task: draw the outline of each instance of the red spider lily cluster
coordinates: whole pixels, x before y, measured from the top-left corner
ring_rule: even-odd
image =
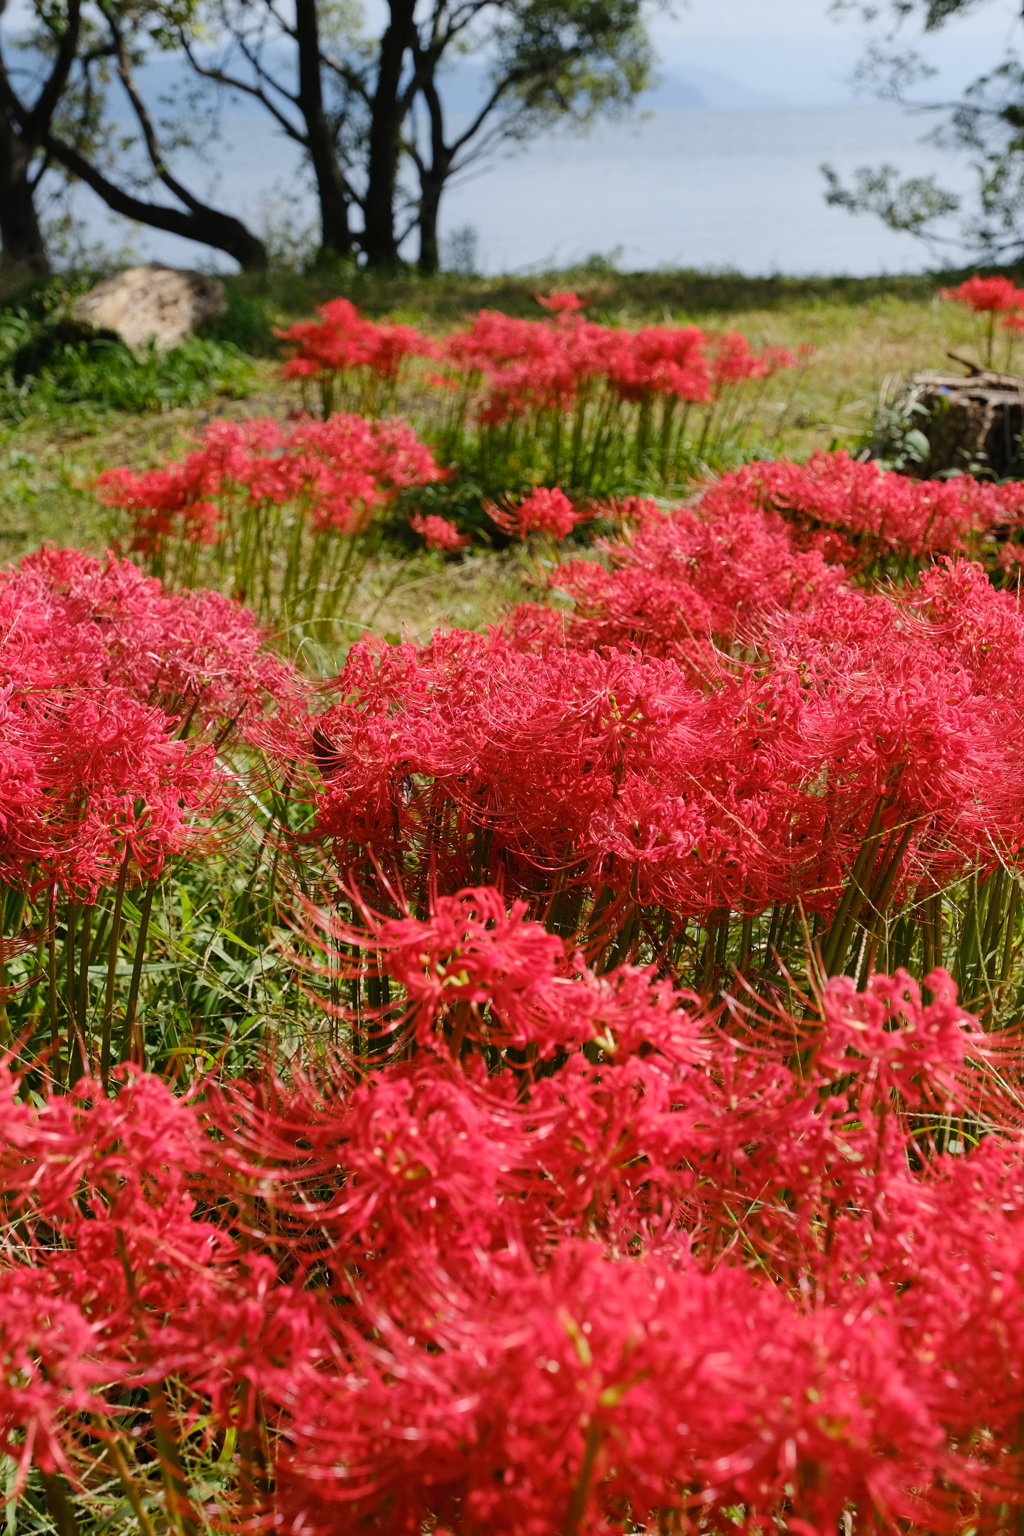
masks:
[[[579,308],[560,307],[555,324],[517,319],[495,311],[481,311],[468,329],[447,337],[445,352],[466,377],[480,376],[486,392],[479,419],[493,424],[531,410],[572,410],[581,392],[602,378],[623,401],[650,403],[661,397],[693,404],[707,404],[728,385],[764,378],[781,367],[793,367],[794,357],[784,349],[770,348],[755,354],[738,332],[712,336],[697,327],[650,326],[634,332],[589,321],[578,312]]]
[[[860,472],[842,458],[807,470],[805,502],[736,477],[675,512],[636,500],[613,509],[624,533],[550,573],[556,603],[519,609],[503,630],[440,633],[427,647],[358,643],[324,699],[303,695],[238,608],[213,594],[173,595],[123,562],[47,552],[8,574],[8,669],[29,720],[45,664],[85,699],[116,686],[165,720],[174,763],[205,766],[202,807],[177,786],[180,826],[238,787],[214,756],[231,730],[266,750],[282,796],[312,796],[311,820],[272,834],[295,882],[292,948],[303,1006],[319,1011],[335,1051],[199,1085],[185,1097],[113,1056],[143,1054],[135,1021],[118,1053],[83,919],[64,923],[73,963],[59,1006],[79,1051],[70,1093],[3,1068],[1,1331],[9,1368],[0,1382],[0,1445],[51,1512],[115,1497],[178,1530],[448,1532],[527,1536],[666,1530],[828,1531],[1001,1532],[1024,1500],[1019,1035],[999,1026],[1019,991],[1019,854],[1024,842],[1024,629],[1017,602],[960,553],[943,553],[901,585],[865,586],[854,524],[867,500],[829,502],[821,483]],[[506,515],[557,534],[569,500],[539,491]],[[116,914],[117,815],[114,851],[78,904]],[[972,519],[1011,512],[965,484]]]
[[[324,940],[347,949],[349,974],[388,980],[403,1000],[376,1015],[399,1049],[383,1066],[224,1085],[199,1099],[176,1099],[158,1079],[128,1076],[114,1101],[85,1079],[71,1096],[26,1101],[5,1071],[2,1197],[9,1235],[0,1264],[1,1326],[8,1369],[0,1386],[0,1439],[22,1482],[35,1464],[47,1493],[86,1486],[103,1462],[135,1509],[161,1503],[172,1526],[301,1532],[484,1530],[503,1536],[669,1529],[832,1530],[846,1517],[863,1530],[999,1531],[1021,1500],[1024,1310],[1018,1101],[1006,1080],[1013,1050],[979,1030],[944,971],[928,975],[929,1002],[905,973],[873,976],[862,992],[838,978],[797,1012],[749,1008],[726,1018],[630,964],[598,974],[486,887],[438,899],[425,917],[380,918],[364,907],[356,930],[323,916]],[[203,1454],[233,1474],[219,1489],[189,1475]]]
[[[285,426],[271,418],[215,423],[204,430],[201,444],[182,461],[140,473],[121,467],[103,471],[95,486],[106,504],[127,509],[131,516],[130,545],[157,573],[192,583],[200,578],[217,585],[228,579],[233,594],[253,603],[268,617],[300,612],[324,612],[337,605],[340,574],[351,566],[351,542],[360,540],[401,489],[443,477],[432,454],[405,422],[336,414],[324,421],[303,419]],[[217,547],[202,559],[205,546]]]
[[[506,625],[522,648],[535,649],[557,644],[576,650],[638,648],[646,653],[706,665],[715,647],[729,647],[751,635],[759,619],[780,609],[802,609],[849,580],[845,567],[829,558],[847,547],[840,539],[809,539],[779,512],[727,491],[728,476],[694,505],[662,511],[653,501],[634,498],[598,511],[622,523],[626,536],[594,541],[602,560],[577,558],[557,566],[549,575],[550,589],[572,607],[557,609],[541,604],[520,604]]]
[[[560,481],[583,493],[606,483],[612,465],[665,481],[676,477],[687,453],[689,408],[699,408],[698,455],[739,428],[732,400],[738,386],[762,383],[796,360],[783,348],[753,351],[740,333],[710,334],[694,326],[649,326],[635,332],[590,321],[582,313],[585,304],[572,293],[539,300],[552,314],[551,320],[522,320],[494,311],[481,311],[467,328],[435,341],[405,326],[379,325],[362,316],[344,299],[322,307],[320,321],[293,327],[284,336],[296,350],[286,369],[288,376],[319,382],[325,415],[345,387],[367,408],[365,378],[393,387],[400,358],[418,356],[436,359],[444,369],[426,377],[448,400],[447,422],[437,439],[442,456],[493,477],[500,458],[508,484],[518,479]]]
[[[917,558],[964,552],[977,553],[986,534],[991,541],[1019,532],[1024,512],[1024,487],[1020,482],[984,483],[964,474],[940,481],[914,481],[895,472],[883,472],[874,462],[858,462],[843,451],[815,453],[804,465],[786,461],[751,464],[723,475],[701,500],[706,513],[714,516],[731,508],[763,507],[778,510],[798,531],[804,543],[857,570],[883,559]]]
[[[93,1060],[108,1072],[115,980],[130,926],[135,929],[137,966],[141,965],[155,886],[169,862],[186,856],[193,865],[216,846],[215,827],[239,800],[237,776],[224,757],[233,743],[245,744],[272,708],[293,709],[300,695],[293,669],[268,651],[250,613],[213,591],[171,593],[126,561],[47,549],[0,573],[3,754],[0,788],[0,879],[7,901],[0,903],[5,929],[0,952],[0,1027],[9,1041],[8,1007],[17,1008],[26,979],[12,989],[2,963],[36,947],[47,983],[50,1070],[59,1078]],[[90,1041],[93,1006],[106,993],[99,1041]],[[129,926],[126,903],[142,900],[142,911]],[[57,974],[58,928],[63,933],[63,976]],[[29,993],[27,1018],[40,1024]],[[106,978],[95,974],[106,960]]]
[[[769,348],[755,354],[737,331],[713,336],[696,327],[648,326],[636,332],[587,321],[581,313],[586,303],[567,292],[538,301],[554,315],[554,323],[518,319],[497,311],[481,311],[466,330],[452,333],[442,341],[433,341],[411,327],[377,323],[360,314],[350,302],[341,298],[321,307],[319,321],[298,324],[279,334],[294,347],[294,357],[284,365],[287,378],[317,378],[363,367],[382,379],[393,380],[404,357],[421,356],[451,362],[464,377],[480,376],[486,392],[480,419],[494,422],[538,408],[571,409],[580,390],[590,381],[605,377],[622,398],[631,401],[669,395],[685,402],[706,404],[727,385],[766,377],[779,368],[794,366],[794,357],[784,348]]]
[[[97,478],[97,489],[106,503],[131,509],[136,519],[132,550],[150,556],[174,535],[205,544],[218,543],[232,493],[236,493],[251,507],[297,503],[314,530],[351,534],[362,531],[376,509],[392,499],[399,488],[437,478],[437,467],[429,451],[403,421],[374,422],[358,416],[333,415],[327,422],[301,421],[286,428],[272,418],[214,423],[204,431],[202,445],[180,463],[138,474],[126,468],[107,469]]]
[[[482,877],[528,903],[531,913],[607,957],[649,947],[701,987],[716,968],[769,966],[784,914],[804,913],[832,968],[843,969],[853,946],[866,968],[887,931],[888,913],[915,906],[972,870],[999,878],[1024,841],[1024,739],[1021,735],[1017,655],[1024,659],[1024,633],[1015,599],[992,588],[975,565],[946,563],[903,592],[871,596],[852,587],[817,558],[793,550],[733,622],[715,630],[728,551],[722,561],[692,567],[672,609],[664,600],[664,566],[650,584],[660,608],[644,603],[646,566],[631,564],[604,578],[603,605],[579,564],[554,574],[561,589],[582,585],[589,610],[544,624],[531,608],[507,632],[440,634],[424,649],[358,644],[336,684],[339,700],[297,734],[293,756],[319,772],[316,832],[334,849],[339,868],[426,898],[431,889],[454,889]],[[649,627],[627,633],[631,607]]]
[[[211,812],[211,799],[223,778],[213,759],[232,734],[246,734],[271,702],[296,692],[291,669],[265,651],[251,615],[213,591],[171,593],[126,561],[98,560],[70,551],[45,550],[0,574],[4,741],[0,880],[30,889],[51,884],[91,898],[126,865],[131,879],[157,877],[168,857],[186,848]]]
[[[833,1535],[1005,1536],[1024,1510],[1024,1210],[1021,1018],[1024,938],[1024,618],[1009,579],[1024,518],[1020,486],[908,481],[836,453],[735,469],[675,508],[635,496],[604,506],[535,474],[507,478],[485,509],[500,532],[547,552],[591,518],[617,530],[561,562],[535,560],[540,595],[482,633],[450,629],[423,645],[361,639],[332,679],[305,686],[235,600],[212,590],[176,591],[122,559],[47,550],[0,574],[2,633],[0,1200],[0,1439],[9,1490],[69,1536],[83,1510],[105,1529],[329,1536]],[[182,465],[102,477],[103,495],[134,512],[151,561],[186,558],[287,623],[337,602],[349,553],[399,491],[444,473],[409,426],[335,414],[320,422],[217,424]],[[574,294],[553,294],[539,323],[485,315],[444,345],[367,321],[341,301],[291,337],[307,375],[359,375],[393,391],[403,354],[459,365],[454,410],[477,415],[477,441],[508,453],[544,420],[548,453],[591,458],[627,424],[648,462],[677,455],[686,405],[717,412],[727,391],[780,361],[692,330],[594,327]],[[410,528],[442,553],[466,544],[453,521],[419,507]]]

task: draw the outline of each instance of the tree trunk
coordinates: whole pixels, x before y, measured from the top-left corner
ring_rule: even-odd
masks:
[[[370,122],[367,190],[364,206],[365,228],[363,247],[369,267],[394,268],[398,263],[398,248],[395,231],[395,201],[401,142],[401,131],[407,104],[399,95],[405,54],[414,41],[413,24],[414,4],[407,0],[391,0],[390,11],[391,18],[380,44],[377,81]]]
[[[441,196],[451,169],[453,154],[445,143],[443,109],[436,86],[436,61],[430,55],[417,57],[417,72],[420,87],[428,112],[431,134],[431,162],[429,166],[421,166],[420,175],[421,192],[418,217],[419,238],[418,270],[424,275],[434,275],[439,269],[438,219]]]
[[[438,214],[443,181],[425,177],[421,180],[421,194],[418,221],[419,238],[418,271],[425,276],[431,276],[439,272]]]
[[[12,128],[5,115],[0,111],[0,266],[6,272],[30,275],[46,275],[51,269],[34,201],[34,192],[30,178],[30,154],[23,140]]]
[[[323,101],[318,20],[315,0],[295,0],[295,26],[298,57],[299,88],[297,102],[306,126],[307,145],[316,182],[321,216],[321,246],[324,251],[343,257],[352,252],[352,238],[349,222],[350,193],[345,178],[340,168]]]

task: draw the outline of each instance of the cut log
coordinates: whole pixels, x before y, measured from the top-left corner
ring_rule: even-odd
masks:
[[[1001,479],[1024,473],[1020,444],[1024,429],[1024,378],[989,371],[960,358],[952,357],[970,370],[967,376],[932,371],[911,376],[883,399],[876,442],[870,457],[891,459],[901,430],[905,443],[911,433],[922,435],[928,448],[907,456],[900,469],[919,478],[936,478],[956,471],[977,473]]]

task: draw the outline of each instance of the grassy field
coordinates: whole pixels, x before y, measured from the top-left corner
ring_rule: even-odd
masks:
[[[252,360],[241,398],[211,397],[198,406],[133,413],[76,405],[63,410],[34,410],[29,399],[19,421],[0,422],[0,560],[13,559],[47,539],[92,550],[118,544],[121,531],[116,517],[98,504],[89,487],[94,475],[113,463],[143,468],[184,452],[190,435],[218,415],[285,414],[299,405],[298,391],[279,377],[276,331],[342,290],[369,313],[445,330],[484,306],[531,318],[540,315],[534,294],[571,286],[588,299],[592,317],[608,324],[695,323],[711,329],[738,328],[752,345],[810,346],[805,365],[774,380],[759,409],[756,434],[769,453],[803,458],[818,448],[852,446],[869,428],[880,389],[897,374],[947,364],[946,351],[979,357],[973,317],[939,298],[939,289],[963,275],[957,273],[865,279],[761,279],[683,272],[620,274],[597,267],[525,278],[370,279],[361,274],[275,274],[227,279],[230,307],[217,336]],[[384,559],[369,576],[355,621],[421,638],[439,623],[478,624],[524,594],[518,558],[484,552],[455,563],[424,555]]]

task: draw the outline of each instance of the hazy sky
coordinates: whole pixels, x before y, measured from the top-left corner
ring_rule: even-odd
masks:
[[[840,20],[832,13],[829,0],[666,0],[666,14],[655,16],[652,28],[665,70],[688,65],[730,76],[744,86],[802,104],[857,100],[848,78],[870,33],[851,14]],[[994,64],[1011,36],[1022,42],[1018,0],[975,0],[976,11],[965,20],[955,22],[924,44],[923,51],[940,67],[941,75],[927,88],[938,93],[954,91]],[[3,20],[5,27],[16,29],[28,14],[28,0],[9,0]],[[378,9],[377,0],[362,0],[368,15]]]
[[[778,94],[793,102],[820,103],[854,99],[847,79],[869,33],[851,14],[839,21],[830,11],[828,0],[692,0],[671,19],[658,17],[653,28],[665,68],[688,64],[726,74],[747,86]],[[1011,0],[988,0],[964,21],[957,21],[922,45],[922,50],[941,70],[940,76],[925,88],[931,91],[954,90],[994,64],[1011,35],[1020,43],[1020,28],[1014,26],[1020,8]],[[917,39],[908,31],[907,40]]]

